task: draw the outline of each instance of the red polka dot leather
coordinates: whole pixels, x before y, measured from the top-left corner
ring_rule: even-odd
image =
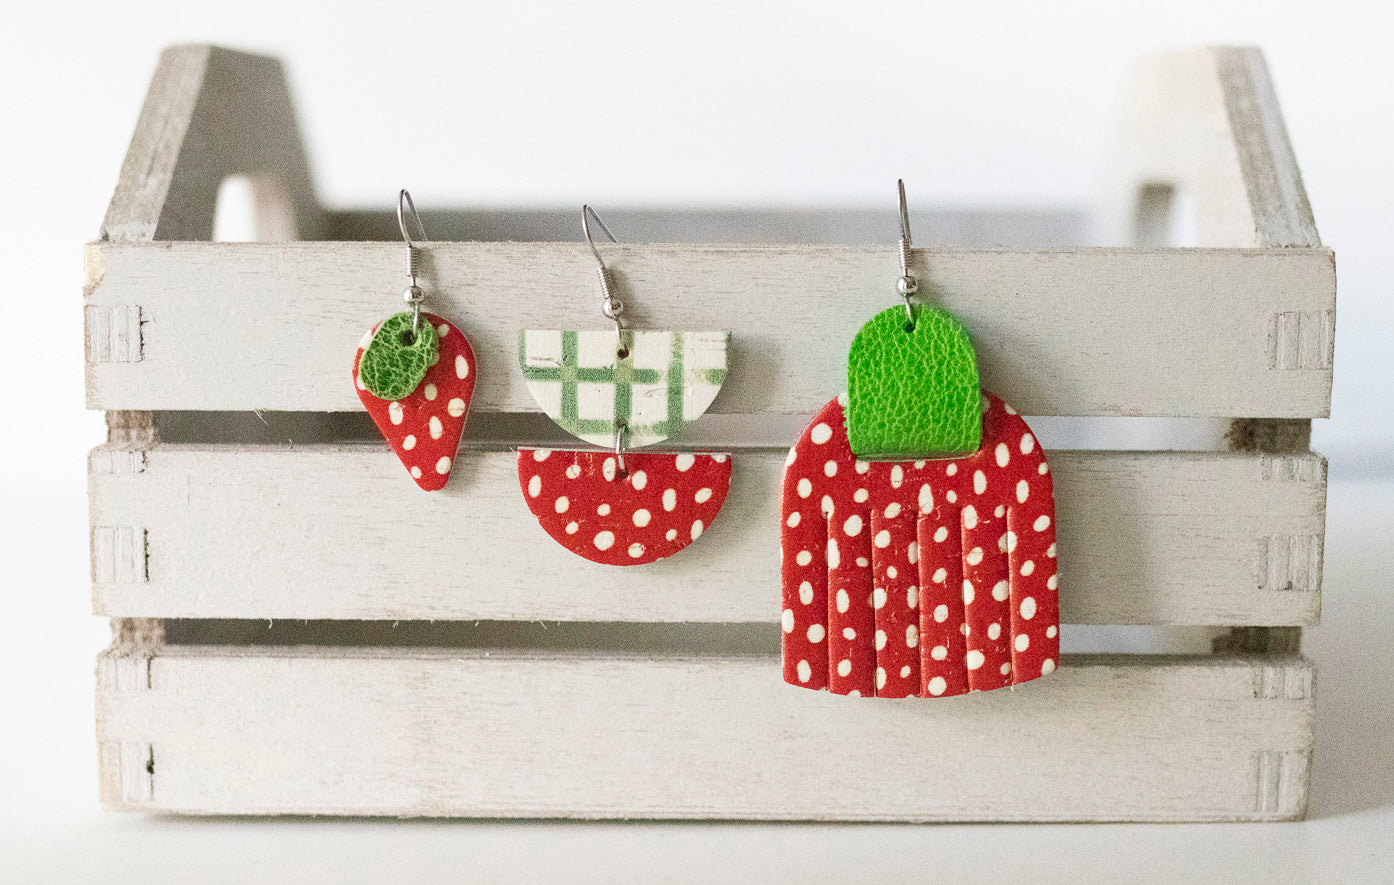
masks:
[[[614,454],[591,451],[520,450],[518,454],[518,476],[525,500],[543,529],[557,542],[579,556],[606,565],[640,565],[670,556],[694,542],[715,520],[728,492],[731,469],[730,457],[724,454],[698,454],[624,453],[625,474],[621,475]]]
[[[436,325],[439,337],[438,361],[427,370],[421,382],[411,394],[398,400],[380,399],[364,388],[359,380],[358,367],[366,345],[372,339],[370,331],[355,353],[353,375],[360,400],[382,434],[420,488],[429,492],[443,488],[448,481],[468,417],[476,375],[474,354],[464,334],[442,318],[423,312],[421,320]]]
[[[1010,686],[1052,673],[1059,659],[1059,625],[1053,487],[1045,456],[1024,420],[993,394],[984,393],[983,444],[975,454],[954,460],[858,461],[848,446],[843,407],[837,399],[825,405],[790,452],[782,487],[783,678],[792,685],[850,695],[888,697],[939,697]]]

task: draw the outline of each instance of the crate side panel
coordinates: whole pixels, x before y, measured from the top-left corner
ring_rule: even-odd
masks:
[[[768,622],[778,618],[778,490],[784,458],[776,452],[734,454],[731,491],[722,512],[698,543],[674,557],[646,566],[611,568],[582,561],[550,540],[526,510],[512,452],[463,452],[448,488],[427,496],[413,486],[390,451],[376,445],[276,446],[155,445],[142,453],[143,471],[90,475],[93,525],[129,527],[142,533],[148,560],[140,582],[120,580],[115,572],[96,571],[95,606],[100,615],[140,617]],[[1324,462],[1316,455],[1272,456],[1242,453],[1060,452],[1051,455],[1058,505],[1062,614],[1067,623],[1189,625],[1307,625],[1317,618],[1326,477]]]

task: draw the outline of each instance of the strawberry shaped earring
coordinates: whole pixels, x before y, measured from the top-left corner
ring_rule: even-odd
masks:
[[[624,304],[613,294],[611,276],[589,232],[592,217],[613,243],[614,235],[588,205],[582,214],[584,236],[596,260],[604,316],[614,324],[614,331],[525,330],[519,336],[519,362],[528,388],[545,413],[568,432],[604,451],[555,451],[523,448],[518,455],[518,475],[525,501],[545,531],[561,545],[587,560],[608,565],[639,565],[668,557],[692,543],[710,526],[722,507],[729,485],[731,466],[728,454],[692,453],[632,453],[632,449],[661,442],[704,413],[725,382],[729,332],[637,331],[624,327]]]
[[[396,216],[407,248],[407,271],[410,281],[402,296],[411,309],[394,314],[365,333],[355,355],[353,373],[358,396],[378,428],[419,487],[427,491],[440,490],[447,483],[467,419],[475,381],[475,359],[469,343],[459,329],[439,316],[420,310],[425,295],[418,283],[418,253],[407,227],[404,210],[410,213],[423,242],[427,236],[407,189],[400,192]]]
[[[899,291],[906,303],[876,315],[856,334],[849,353],[848,391],[822,408],[788,455],[781,494],[783,672],[786,683],[840,694],[883,697],[938,697],[1015,685],[1053,672],[1059,659],[1058,588],[1052,477],[1044,453],[1025,421],[996,395],[980,390],[975,354],[964,326],[947,312],[912,302],[918,284],[909,267],[910,234],[903,182],[899,186],[901,223]]]

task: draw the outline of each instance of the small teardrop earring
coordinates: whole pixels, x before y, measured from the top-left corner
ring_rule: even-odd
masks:
[[[562,546],[591,561],[611,565],[639,565],[670,556],[696,540],[712,523],[724,503],[732,468],[728,454],[692,453],[634,453],[633,449],[660,443],[703,414],[718,393],[726,376],[729,332],[638,331],[625,327],[623,302],[614,294],[612,277],[591,235],[591,219],[615,242],[609,229],[589,206],[582,207],[582,231],[597,265],[602,315],[613,324],[613,331],[527,330],[519,333],[519,363],[530,392],[546,414],[568,432],[604,451],[519,450],[518,473],[525,500],[545,531]]]
[[[426,240],[426,232],[407,189],[400,190],[396,217],[406,246],[408,285],[401,296],[411,309],[391,315],[364,334],[354,357],[353,374],[359,398],[384,437],[419,487],[429,492],[443,488],[448,481],[468,417],[475,381],[475,361],[471,346],[459,329],[441,317],[421,310],[426,295],[418,283],[419,251],[408,230],[406,215],[413,220],[421,240]]]

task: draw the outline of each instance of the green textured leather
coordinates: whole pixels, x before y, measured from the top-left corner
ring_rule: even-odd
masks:
[[[851,452],[863,459],[891,459],[959,455],[975,452],[980,445],[982,416],[976,356],[964,325],[945,311],[921,306],[916,309],[914,331],[906,331],[907,317],[903,307],[890,308],[876,315],[862,327],[851,344],[848,363],[848,404],[845,415]]]
[[[380,325],[359,361],[359,374],[365,388],[376,397],[387,400],[398,400],[411,394],[437,359],[439,345],[437,331],[432,322],[422,321],[414,337],[410,335],[413,321],[412,312],[401,312],[391,316]],[[405,338],[411,338],[411,343],[406,343]]]

